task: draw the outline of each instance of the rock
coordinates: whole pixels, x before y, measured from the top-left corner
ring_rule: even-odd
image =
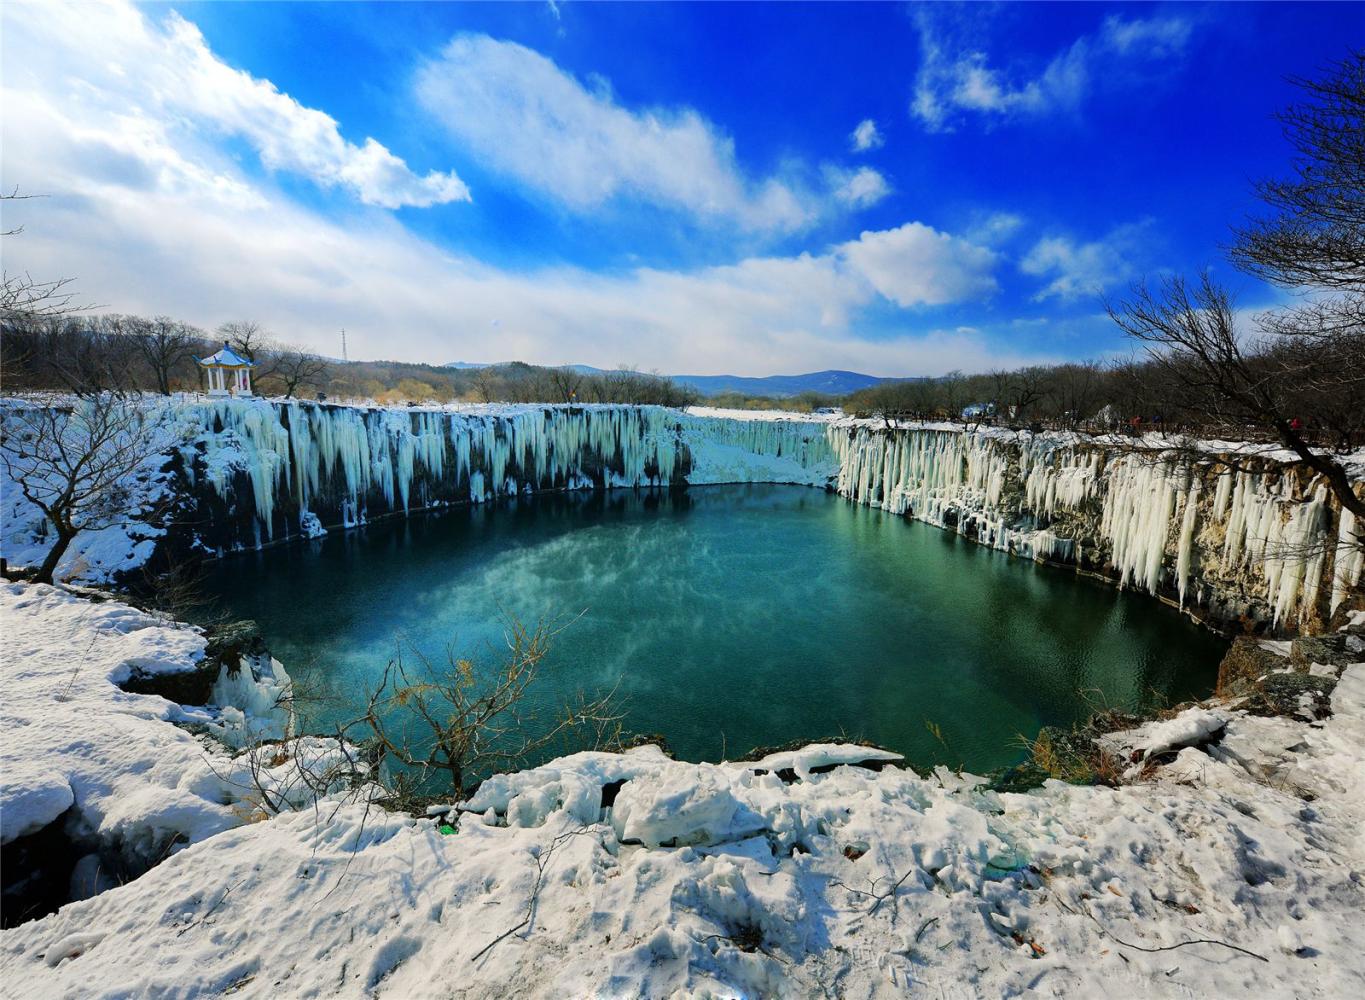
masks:
[[[1267,674],[1260,682],[1256,693],[1247,709],[1254,714],[1291,716],[1311,720],[1326,718],[1331,714],[1331,694],[1337,684],[1337,678],[1293,672]]]
[[[1283,671],[1289,664],[1289,660],[1274,650],[1266,647],[1261,639],[1251,636],[1237,636],[1219,666],[1216,693],[1221,697],[1233,697],[1254,694],[1262,678],[1277,671]]]
[[[1348,636],[1344,634],[1333,634],[1321,636],[1294,638],[1291,647],[1290,659],[1296,669],[1307,672],[1314,663],[1337,668],[1336,672],[1354,662],[1359,662],[1362,658],[1362,654],[1348,649]]]

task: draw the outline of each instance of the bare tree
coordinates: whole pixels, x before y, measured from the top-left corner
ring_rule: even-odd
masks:
[[[4,323],[6,366],[11,385],[17,369],[20,374],[19,384],[31,388],[59,389],[81,396],[92,396],[109,391],[124,392],[136,390],[140,384],[139,358],[132,340],[121,335],[105,317],[79,317],[54,315],[12,318]]]
[[[83,308],[72,303],[73,293],[68,289],[74,279],[64,278],[45,281],[35,280],[28,272],[16,273],[5,271],[0,282],[0,320],[32,319],[65,315]],[[0,193],[0,202],[25,201],[41,196],[20,194],[17,187],[6,193]],[[19,236],[23,231],[23,225],[0,232],[1,237]]]
[[[579,390],[584,380],[584,374],[570,367],[566,366],[549,369],[547,373],[547,381],[550,391],[553,395],[553,401],[569,403],[577,400]]]
[[[1074,429],[1093,412],[1096,406],[1102,373],[1099,365],[1093,361],[1082,363],[1061,365],[1046,372],[1045,392],[1052,405],[1052,410],[1065,425]]]
[[[1262,338],[1244,338],[1236,327],[1231,296],[1204,272],[1193,289],[1180,277],[1164,280],[1156,293],[1138,285],[1128,301],[1107,308],[1120,327],[1144,345],[1154,366],[1184,393],[1183,404],[1206,421],[1248,425],[1271,432],[1305,466],[1323,476],[1343,507],[1365,518],[1365,501],[1356,495],[1344,465],[1332,455],[1310,447],[1308,427],[1327,425],[1345,447],[1365,423],[1365,330],[1358,321],[1365,312],[1365,54],[1356,51],[1322,82],[1296,81],[1308,98],[1281,115],[1286,136],[1297,152],[1294,177],[1263,182],[1256,189],[1273,213],[1239,231],[1229,256],[1244,270],[1281,286],[1327,293],[1303,305],[1261,317]]]
[[[226,341],[237,354],[254,363],[258,362],[258,356],[269,350],[272,345],[271,339],[259,323],[249,320],[238,320],[222,324],[217,331],[219,337]]]
[[[145,481],[154,471],[147,466],[166,446],[163,423],[150,411],[112,392],[80,399],[72,406],[23,405],[7,407],[0,423],[0,458],[10,482],[46,517],[56,536],[35,577],[38,582],[53,583],[53,574],[74,538],[82,531],[97,530],[124,521],[149,506]]]
[[[302,386],[321,384],[330,371],[330,363],[324,358],[297,348],[288,347],[280,350],[273,355],[269,374],[282,384],[285,398],[290,398]]]
[[[598,748],[611,748],[620,745],[622,715],[611,694],[564,707],[558,717],[543,728],[525,707],[525,698],[538,676],[556,630],[542,621],[532,630],[514,621],[507,627],[507,652],[501,663],[485,671],[451,652],[448,666],[439,672],[424,658],[417,672],[404,665],[400,656],[389,664],[378,687],[371,693],[360,725],[371,733],[381,752],[425,777],[431,771],[444,774],[455,797],[463,798],[469,783],[491,772],[523,766],[530,758],[567,737]]]
[[[1029,366],[1012,373],[1008,391],[1008,402],[1015,420],[1024,420],[1031,408],[1043,397],[1046,369],[1038,366]]]
[[[202,331],[163,315],[148,319],[133,317],[113,317],[120,331],[131,338],[140,356],[152,373],[158,393],[167,396],[171,394],[171,377],[176,368],[192,358],[197,346],[205,339]]]
[[[1275,352],[1254,341],[1245,350],[1237,329],[1232,297],[1205,272],[1193,289],[1180,276],[1164,279],[1157,292],[1139,284],[1128,300],[1108,307],[1111,317],[1128,334],[1143,344],[1150,361],[1171,383],[1182,388],[1185,405],[1210,424],[1255,425],[1269,430],[1308,468],[1322,475],[1343,507],[1365,518],[1365,501],[1356,495],[1346,467],[1332,455],[1311,448],[1304,436],[1302,418],[1291,414],[1286,405],[1286,388],[1292,384]],[[1328,376],[1353,390],[1356,401],[1365,397],[1365,341],[1355,337],[1355,351],[1343,350],[1334,359],[1343,367]]]
[[[1229,256],[1245,270],[1281,287],[1331,289],[1357,297],[1365,286],[1365,50],[1355,50],[1322,80],[1293,79],[1307,99],[1277,115],[1286,138],[1296,153],[1290,178],[1266,180],[1255,186],[1258,195],[1271,210],[1271,215],[1253,220],[1237,232]]]
[[[492,370],[488,366],[476,370],[472,380],[473,388],[476,396],[482,403],[490,403],[499,398],[499,383]]]

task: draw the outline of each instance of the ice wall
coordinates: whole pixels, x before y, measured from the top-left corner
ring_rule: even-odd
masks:
[[[147,541],[123,546],[143,561],[153,545],[219,554],[363,523],[380,516],[549,490],[745,482],[791,483],[832,488],[852,500],[957,531],[987,545],[1039,560],[1072,564],[1226,622],[1247,618],[1297,629],[1328,618],[1341,607],[1361,607],[1364,527],[1340,509],[1322,482],[1270,458],[1164,451],[1071,435],[1012,433],[997,428],[970,433],[947,423],[890,429],[855,420],[834,423],[629,406],[352,407],[273,399],[165,400],[181,433],[168,474],[181,503],[166,529],[133,523]],[[16,538],[33,518],[9,516]],[[6,535],[4,551],[12,560],[23,549]],[[29,548],[40,553],[42,539],[30,531]]]
[[[196,431],[180,449],[180,468],[193,489],[209,493],[203,535],[205,546],[218,551],[252,546],[297,534],[316,535],[323,526],[353,526],[380,515],[454,503],[479,502],[542,490],[676,485],[718,482],[786,482],[825,486],[837,471],[837,458],[820,424],[791,420],[736,420],[692,415],[660,407],[612,406],[494,406],[463,408],[365,408],[250,399],[224,399],[189,403],[181,417]]]
[[[1065,562],[1112,576],[1121,585],[1168,597],[1223,621],[1246,617],[1295,628],[1331,615],[1360,589],[1365,562],[1353,516],[1334,503],[1324,482],[1269,459],[1221,460],[1214,451],[1195,457],[1184,451],[1135,450],[1085,438],[985,431],[973,433],[942,427],[890,429],[845,424],[831,426],[827,433],[840,461],[837,489],[849,499],[958,531],[988,545],[1041,560]]]

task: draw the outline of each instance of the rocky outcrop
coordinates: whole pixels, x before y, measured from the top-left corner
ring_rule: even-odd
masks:
[[[841,462],[837,490],[850,499],[948,528],[982,543],[1041,561],[1069,565],[1159,597],[1209,623],[1232,630],[1321,631],[1347,611],[1365,606],[1361,585],[1365,532],[1339,505],[1324,483],[1270,454],[1251,456],[1198,448],[997,431],[970,433],[947,427],[878,428],[856,426],[830,429]]]

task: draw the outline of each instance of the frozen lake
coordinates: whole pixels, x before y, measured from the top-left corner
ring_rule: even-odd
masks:
[[[210,569],[209,590],[233,616],[256,619],[274,653],[305,686],[325,685],[330,695],[319,722],[351,719],[399,645],[443,662],[447,646],[488,663],[501,641],[501,620],[553,616],[571,624],[558,636],[535,693],[547,714],[566,692],[621,686],[634,731],[663,734],[680,759],[735,758],[756,747],[845,735],[901,751],[917,764],[949,763],[980,772],[1021,759],[1017,736],[1086,717],[1095,705],[1135,707],[1209,694],[1225,643],[1154,600],[977,546],[946,532],[803,487],[721,485],[674,494],[630,491],[550,495],[412,517],[222,561]]]

